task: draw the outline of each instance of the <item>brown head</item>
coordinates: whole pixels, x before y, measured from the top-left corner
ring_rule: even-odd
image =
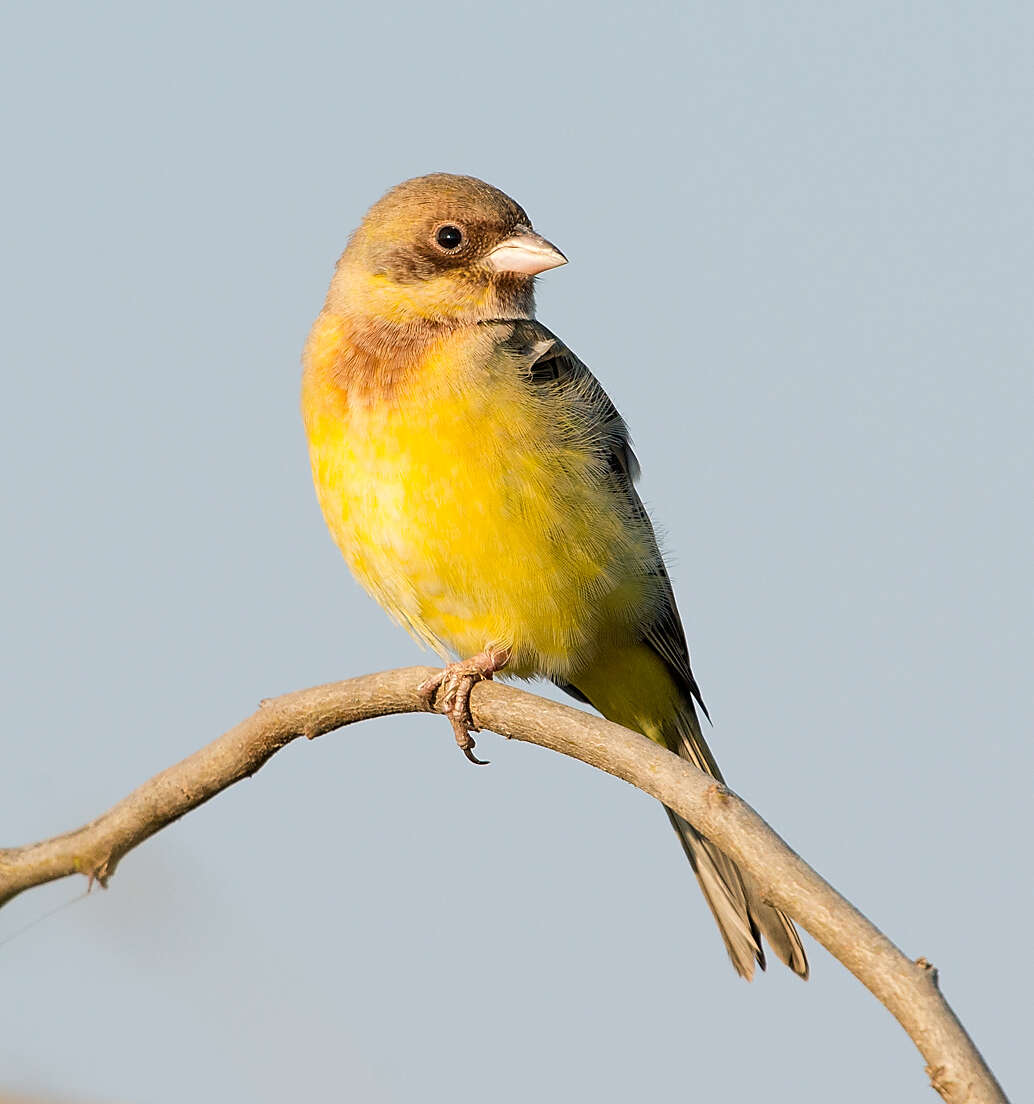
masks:
[[[408,180],[392,189],[369,210],[340,260],[327,298],[327,309],[356,321],[367,320],[399,329],[465,325],[492,318],[525,318],[533,316],[533,276],[567,261],[555,247],[534,232],[523,209],[501,191],[473,177],[438,173]]]

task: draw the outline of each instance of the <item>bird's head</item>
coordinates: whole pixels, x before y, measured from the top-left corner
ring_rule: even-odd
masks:
[[[533,281],[536,274],[566,263],[566,258],[553,245],[534,232],[525,211],[504,193],[476,178],[438,173],[408,180],[392,189],[369,210],[340,260],[328,297],[328,307],[342,314],[379,319],[397,327],[416,324],[463,325],[487,319],[532,317],[533,313]]]

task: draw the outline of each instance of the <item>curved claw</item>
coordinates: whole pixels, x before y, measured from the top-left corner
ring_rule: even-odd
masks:
[[[471,745],[465,748],[461,747],[463,753],[469,762],[476,765],[489,765],[490,761],[478,759],[473,752],[473,741],[471,741]]]
[[[468,724],[466,720],[453,709],[448,709],[445,714],[451,722],[457,744],[460,749],[468,760],[476,765],[488,765],[488,761],[479,760],[473,753],[475,743],[470,731],[472,724]]]
[[[456,663],[451,663],[442,671],[425,680],[417,689],[428,710],[442,713],[450,720],[458,746],[468,760],[477,765],[487,765],[488,761],[478,759],[473,753],[475,743],[470,732],[477,729],[470,708],[470,694],[479,680],[488,679],[508,661],[508,652],[487,650],[478,655]]]

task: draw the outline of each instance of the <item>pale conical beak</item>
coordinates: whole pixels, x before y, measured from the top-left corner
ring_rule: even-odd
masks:
[[[526,227],[518,227],[515,233],[495,246],[486,257],[486,263],[497,272],[507,272],[534,275],[567,263],[567,259],[554,245]]]

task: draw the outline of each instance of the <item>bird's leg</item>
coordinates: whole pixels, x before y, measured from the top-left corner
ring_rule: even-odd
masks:
[[[451,722],[458,746],[472,763],[485,766],[486,761],[479,760],[473,753],[475,744],[470,731],[478,731],[470,710],[470,695],[475,684],[480,681],[489,679],[507,663],[510,657],[509,649],[488,648],[470,658],[448,664],[442,671],[421,684],[417,689],[428,708],[443,713]]]

